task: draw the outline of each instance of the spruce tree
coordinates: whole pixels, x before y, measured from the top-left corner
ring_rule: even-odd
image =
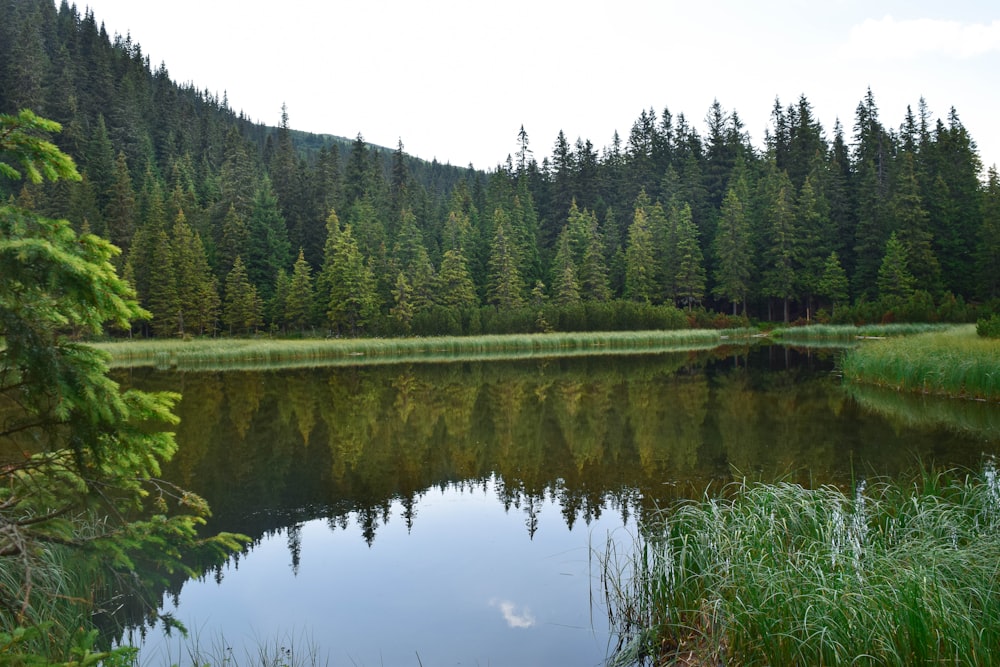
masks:
[[[462,251],[458,248],[453,248],[445,252],[440,269],[437,274],[435,294],[436,294],[436,303],[445,307],[459,309],[468,309],[477,306],[477,298],[474,284]]]
[[[741,190],[746,197],[746,182],[735,183],[731,181],[724,198],[713,247],[715,255],[715,284],[713,295],[732,301],[733,315],[737,315],[737,307],[741,303],[745,314],[746,308],[746,299],[749,292],[753,260],[749,226],[744,203],[740,196]]]
[[[678,301],[689,309],[700,302],[704,295],[706,279],[702,253],[698,240],[698,231],[693,222],[690,208],[686,203],[677,213],[676,225],[677,247],[676,253],[677,261],[674,282],[676,289],[676,297]]]
[[[367,327],[378,312],[379,303],[374,276],[355,242],[350,224],[334,236],[332,243],[332,253],[322,271],[326,274],[325,283],[330,289],[329,300],[326,305],[326,313],[330,327],[341,334],[358,335]]]
[[[294,265],[284,312],[284,321],[290,326],[300,331],[311,325],[313,321],[314,303],[314,291],[310,265],[304,257],[304,251],[300,248],[298,256]]]
[[[502,310],[513,309],[524,305],[524,284],[519,268],[519,257],[518,250],[509,229],[507,216],[502,209],[497,208],[494,217],[495,231],[491,248],[488,266],[488,303]]]
[[[831,303],[831,315],[835,314],[836,308],[849,300],[849,285],[847,275],[841,264],[837,254],[834,250],[826,259],[822,275],[817,286],[817,294],[826,297]]]
[[[628,240],[625,255],[625,291],[624,295],[626,299],[642,303],[651,303],[655,289],[655,281],[653,247],[652,235],[648,225],[646,214],[642,208],[637,206],[628,234]]]
[[[884,256],[879,269],[877,281],[877,287],[879,296],[891,304],[904,300],[912,294],[914,288],[915,280],[908,266],[908,254],[906,248],[898,239],[895,233],[892,233],[886,243]]]
[[[234,259],[232,268],[227,275],[225,283],[225,302],[223,310],[223,323],[231,333],[242,333],[255,331],[262,323],[261,302],[255,286],[250,283],[241,257],[237,255]]]

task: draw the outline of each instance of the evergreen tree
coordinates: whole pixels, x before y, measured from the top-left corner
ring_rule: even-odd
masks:
[[[732,302],[734,315],[736,315],[738,304],[742,304],[743,312],[746,313],[746,301],[750,288],[753,260],[749,226],[744,203],[747,193],[746,183],[740,170],[735,182],[731,181],[724,198],[713,248],[716,260],[714,295]]]
[[[326,313],[331,328],[340,333],[359,335],[371,322],[379,308],[375,279],[352,235],[351,226],[347,224],[344,229],[335,234],[331,246],[331,253],[323,269],[325,276],[324,283],[329,286],[330,294]]]
[[[835,314],[837,307],[847,302],[849,298],[849,285],[846,272],[842,267],[837,253],[833,251],[828,257],[824,265],[824,269],[816,290],[818,295],[826,297],[831,303],[831,315]]]
[[[884,257],[879,269],[877,283],[879,296],[891,302],[903,300],[909,297],[913,292],[915,280],[908,267],[908,254],[906,248],[898,239],[895,233],[892,233],[886,244]]]
[[[655,275],[653,269],[654,264],[652,235],[649,228],[646,214],[641,206],[636,206],[633,220],[628,232],[628,240],[625,256],[625,298],[642,303],[651,303],[655,289]]]
[[[402,324],[405,332],[409,332],[414,314],[415,310],[413,302],[413,294],[412,289],[404,273],[400,271],[397,276],[393,291],[393,300],[394,304],[390,309],[390,313],[396,320]]]
[[[464,256],[460,248],[453,248],[445,252],[437,277],[435,293],[437,304],[447,307],[458,309],[468,309],[477,306],[477,298],[474,284]]]
[[[138,211],[131,178],[124,153],[120,152],[116,160],[112,177],[111,189],[107,195],[107,203],[105,207],[104,216],[108,239],[114,244],[124,251],[129,250],[136,227]]]
[[[238,254],[234,259],[232,268],[227,275],[225,283],[225,303],[223,311],[223,323],[231,333],[254,332],[262,323],[262,304],[255,286],[251,284],[241,258]]]
[[[252,210],[247,225],[249,238],[245,262],[249,278],[265,299],[270,299],[278,270],[287,268],[290,263],[290,245],[285,224],[278,207],[277,199],[270,187],[269,180],[265,178],[254,199]]]
[[[513,309],[524,305],[524,285],[519,269],[519,253],[510,232],[506,212],[497,208],[494,217],[494,234],[488,266],[488,303],[503,311]]]
[[[568,224],[558,238],[556,253],[552,269],[552,301],[559,306],[573,305],[580,302],[581,298],[576,266],[570,245]]]
[[[673,283],[676,290],[676,299],[690,309],[693,305],[699,303],[704,295],[706,279],[702,253],[698,240],[698,231],[692,220],[690,207],[686,204],[676,212],[676,235],[677,239],[676,264]]]
[[[294,265],[284,312],[284,320],[290,326],[301,331],[312,324],[314,305],[314,291],[310,265],[305,259],[303,250],[300,248],[297,260]]]
[[[976,254],[976,264],[979,281],[979,295],[986,299],[995,299],[1000,297],[1000,230],[1000,179],[995,166],[989,169],[987,182],[984,193],[983,220],[979,232],[979,241]]]
[[[939,264],[932,247],[932,236],[929,227],[929,217],[922,204],[914,168],[914,159],[911,153],[904,152],[900,158],[889,209],[892,213],[896,237],[906,250],[909,266],[918,288],[932,292],[941,291],[941,273]]]
[[[605,249],[599,229],[597,217],[592,212],[589,217],[590,223],[587,230],[586,243],[583,253],[583,257],[579,266],[579,278],[581,297],[587,301],[608,301],[611,297],[609,286],[609,271],[605,257]]]
[[[780,298],[783,303],[783,319],[786,323],[790,321],[789,305],[791,300],[796,297],[800,280],[797,271],[800,254],[799,237],[795,222],[795,214],[791,190],[793,186],[785,173],[773,169],[768,176],[766,186],[769,198],[768,211],[770,222],[767,232],[767,248],[764,254],[765,266],[762,282],[764,296]]]

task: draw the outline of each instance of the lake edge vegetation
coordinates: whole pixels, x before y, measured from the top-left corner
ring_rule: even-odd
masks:
[[[989,459],[979,473],[925,471],[911,481],[862,480],[849,492],[833,487],[810,489],[795,484],[735,482],[717,494],[667,507],[630,545],[608,544],[602,557],[602,579],[610,619],[622,638],[612,664],[841,664],[902,665],[952,663],[988,665],[998,661],[1000,608],[995,565],[1000,549],[1000,491],[995,464]]]
[[[912,336],[876,341],[854,348],[842,358],[839,366],[846,382],[870,384],[899,391],[942,395],[995,402],[1000,400],[1000,339],[977,336],[974,325],[966,325],[943,331],[917,334]]]

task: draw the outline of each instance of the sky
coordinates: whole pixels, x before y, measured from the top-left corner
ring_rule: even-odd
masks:
[[[1000,163],[1000,5],[997,1],[759,0],[617,0],[606,2],[546,0],[493,2],[416,0],[88,0],[77,5],[90,8],[111,34],[131,35],[156,68],[164,62],[172,79],[228,98],[231,108],[267,125],[279,124],[284,103],[292,129],[355,138],[394,149],[401,140],[406,154],[453,165],[492,169],[517,151],[517,134],[523,124],[536,160],[550,156],[560,129],[570,142],[590,140],[598,152],[611,143],[616,130],[624,143],[642,110],[680,114],[704,136],[708,109],[716,99],[726,112],[737,111],[755,146],[762,146],[776,98],[785,108],[805,95],[830,139],[838,117],[850,139],[857,106],[870,87],[886,128],[899,128],[910,105],[915,113],[922,96],[934,119],[946,119],[952,106],[975,141],[985,167]]]

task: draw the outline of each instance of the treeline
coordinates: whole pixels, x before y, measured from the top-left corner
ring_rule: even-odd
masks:
[[[934,119],[923,99],[895,130],[882,124],[872,91],[858,104],[850,137],[838,122],[829,138],[805,96],[787,107],[776,100],[763,149],[755,148],[737,113],[712,104],[701,133],[680,113],[642,111],[624,142],[617,134],[600,151],[588,140],[557,137],[550,157],[537,161],[524,128],[516,137],[515,153],[489,172],[424,162],[407,155],[401,140],[394,152],[367,145],[360,134],[353,142],[295,132],[283,107],[278,127],[265,127],[233,112],[226,99],[172,82],[164,65],[154,69],[130,36],[110,38],[92,14],[44,0],[4,0],[0,29],[0,112],[29,108],[64,125],[56,142],[76,159],[85,179],[0,193],[51,217],[61,217],[111,240],[123,250],[117,265],[153,316],[140,331],[152,335],[319,331],[342,335],[456,334],[728,324],[747,315],[764,319],[969,319],[975,305],[1000,298],[1000,186],[995,168],[985,180],[974,142],[953,108],[944,119]]]

